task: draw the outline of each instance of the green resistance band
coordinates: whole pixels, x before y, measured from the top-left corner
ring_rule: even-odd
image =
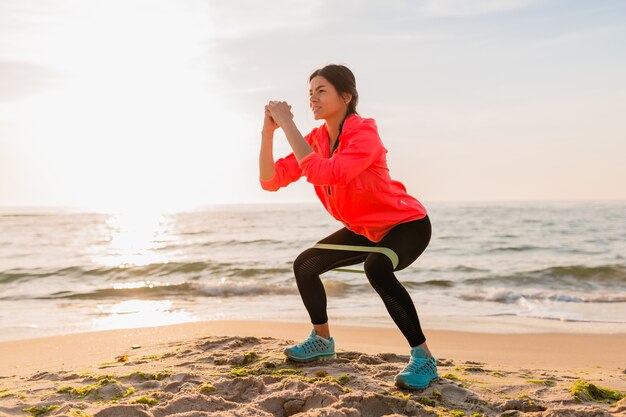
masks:
[[[380,253],[386,255],[391,261],[394,270],[398,265],[399,259],[396,253],[392,250],[388,248],[384,247],[355,246],[348,245],[328,244],[318,243],[313,246],[313,248],[325,249],[340,250],[350,251],[367,252],[373,252]],[[349,269],[338,268],[334,271],[339,271],[357,273],[361,273],[364,271]]]

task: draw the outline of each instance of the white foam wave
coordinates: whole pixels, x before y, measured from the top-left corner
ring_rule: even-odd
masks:
[[[542,289],[530,289],[512,290],[504,288],[494,288],[486,290],[476,290],[472,292],[459,294],[459,297],[467,301],[488,301],[507,304],[524,302],[526,300],[535,300],[574,303],[626,303],[626,293],[619,294],[611,293],[574,293],[558,292]]]

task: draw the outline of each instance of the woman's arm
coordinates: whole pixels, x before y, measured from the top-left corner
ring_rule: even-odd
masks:
[[[271,114],[272,119],[276,122],[278,126],[282,128],[295,155],[298,162],[308,155],[313,152],[313,150],[306,140],[305,140],[295,124],[293,120],[293,115],[290,109],[292,107],[283,101],[270,101],[266,108]]]
[[[273,139],[274,131],[265,131],[265,129],[262,133],[262,137],[259,160],[260,176],[260,181],[266,181],[272,179],[276,173],[275,168],[275,164],[273,154]]]
[[[281,126],[296,157],[298,162],[299,162],[305,157],[314,151],[304,138],[293,121],[292,119]]]
[[[266,181],[272,179],[275,175],[275,165],[273,155],[273,137],[275,130],[279,128],[279,125],[273,119],[269,110],[266,105],[264,112],[264,121],[262,131],[262,138],[259,161],[260,177],[260,181]]]
[[[324,158],[314,152],[299,161],[302,174],[307,177],[307,181],[315,185],[346,185],[378,159],[386,151],[379,137],[376,124],[373,119],[364,119],[360,125],[347,130],[342,134],[341,139],[345,144],[341,151],[335,154],[330,158]]]
[[[292,153],[283,158],[275,162],[273,155],[273,139],[274,131],[279,127],[272,118],[268,109],[266,107],[264,125],[262,131],[262,139],[259,160],[259,179],[262,189],[269,191],[277,191],[279,188],[284,187],[297,180],[302,176],[302,172],[294,154]]]
[[[364,119],[360,125],[342,134],[342,138],[347,144],[340,153],[334,155],[330,158],[324,158],[316,153],[302,136],[294,123],[290,107],[286,102],[271,101],[266,107],[270,112],[273,119],[283,130],[293,150],[302,174],[307,177],[307,181],[315,185],[344,185],[350,182],[356,176],[369,167],[385,150],[380,139],[375,121],[371,119]]]

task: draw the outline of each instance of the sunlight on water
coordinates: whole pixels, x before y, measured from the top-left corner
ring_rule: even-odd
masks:
[[[127,328],[159,326],[193,321],[195,319],[191,313],[183,310],[176,310],[172,309],[173,303],[169,300],[127,300],[116,304],[98,305],[96,308],[97,313],[100,317],[93,319],[92,324],[93,330],[101,330]]]
[[[117,283],[113,284],[113,288],[117,290],[126,289],[149,288],[154,288],[154,287],[159,285],[158,283],[151,281],[137,281],[139,282],[135,282]]]
[[[112,267],[143,266],[158,263],[166,263],[173,260],[172,253],[159,253],[159,250],[175,242],[178,238],[172,234],[173,226],[173,221],[171,217],[161,213],[145,211],[135,211],[115,214],[109,216],[102,228],[102,239],[109,243],[103,247],[101,246],[92,251],[93,255],[92,262]]]

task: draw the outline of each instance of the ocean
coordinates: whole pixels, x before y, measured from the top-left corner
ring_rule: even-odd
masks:
[[[302,204],[209,206],[185,212],[155,212],[99,213],[57,208],[0,207],[0,341],[97,330],[152,326],[206,320],[246,319],[310,322],[293,278],[292,263],[298,254],[341,227],[318,203]],[[585,202],[426,203],[434,232],[429,247],[412,265],[396,274],[411,295],[428,338],[427,329],[498,332],[626,332],[626,201]],[[328,298],[328,313],[331,326],[337,324],[395,327],[381,300],[362,273],[330,271],[322,276]]]

